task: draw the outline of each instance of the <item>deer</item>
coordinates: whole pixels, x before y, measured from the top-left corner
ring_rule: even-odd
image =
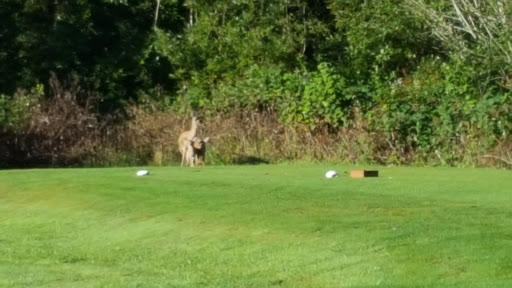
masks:
[[[186,164],[191,166],[192,168],[196,165],[202,164],[202,166],[205,166],[205,162],[206,144],[209,140],[209,137],[207,137],[202,140],[196,137],[194,137],[194,139],[190,141],[186,151]]]
[[[208,143],[210,137],[206,137],[202,140],[197,139],[192,146],[194,151],[195,157],[196,165],[202,164],[202,166],[205,166],[206,143]]]
[[[186,155],[190,147],[193,140],[196,136],[197,129],[200,122],[196,116],[192,114],[191,116],[192,118],[191,126],[190,130],[181,133],[178,140],[179,151],[180,151],[182,158],[181,165],[182,167],[184,163],[187,155]]]

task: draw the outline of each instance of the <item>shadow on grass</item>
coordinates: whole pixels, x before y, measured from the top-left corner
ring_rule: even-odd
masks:
[[[269,164],[270,162],[264,159],[259,157],[243,155],[244,156],[239,156],[233,159],[233,164],[242,165],[252,165]]]

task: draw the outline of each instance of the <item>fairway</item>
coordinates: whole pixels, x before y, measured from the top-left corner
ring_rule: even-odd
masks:
[[[136,177],[137,168],[13,170],[0,171],[0,287],[462,287],[512,287],[512,171],[482,169],[374,167],[381,172],[378,178],[352,179],[345,173],[334,179],[326,179],[323,174],[331,168],[343,172],[358,168],[323,164],[274,165],[185,168],[175,167],[149,168],[150,176]]]

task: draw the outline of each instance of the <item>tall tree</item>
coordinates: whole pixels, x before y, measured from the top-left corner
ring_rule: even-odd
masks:
[[[62,81],[76,76],[89,89],[99,91],[104,97],[103,108],[108,109],[119,106],[123,101],[137,98],[141,91],[145,93],[158,86],[171,90],[174,82],[168,76],[172,70],[172,65],[164,59],[160,59],[155,51],[151,49],[154,38],[155,2],[140,0],[127,3],[120,1],[49,0],[21,1],[2,0],[0,10],[3,16],[0,23],[0,29],[8,32],[0,34],[6,48],[0,56],[1,63],[16,63],[9,65],[2,65],[1,75],[4,83],[17,83],[9,85],[2,85],[0,92],[11,93],[17,87],[32,86],[38,83],[46,83],[51,72],[55,73]],[[180,14],[180,1],[162,1],[160,9],[158,26],[172,33],[184,28],[184,24]]]

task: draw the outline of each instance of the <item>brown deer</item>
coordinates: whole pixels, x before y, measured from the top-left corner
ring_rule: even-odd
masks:
[[[205,160],[206,148],[206,143],[208,143],[209,139],[209,137],[207,137],[202,140],[197,139],[192,146],[194,151],[196,164],[197,165],[202,164],[200,165],[205,166],[206,158]]]
[[[206,144],[209,140],[209,137],[207,137],[202,140],[196,137],[191,141],[190,142],[188,149],[187,147],[186,156],[186,165],[191,165],[189,166],[193,167],[200,164],[204,167],[205,163]]]
[[[184,132],[180,134],[178,141],[179,149],[180,152],[182,157],[181,166],[183,166],[186,156],[188,148],[190,148],[191,144],[191,141],[195,138],[197,129],[200,122],[196,116],[192,114],[192,121],[190,130]]]

